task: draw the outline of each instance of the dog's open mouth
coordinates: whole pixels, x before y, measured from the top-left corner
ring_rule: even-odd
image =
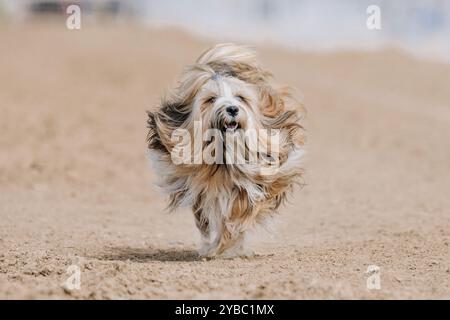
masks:
[[[238,129],[240,128],[240,124],[238,122],[234,121],[230,121],[230,122],[224,124],[223,132],[224,131],[229,132],[233,132]]]

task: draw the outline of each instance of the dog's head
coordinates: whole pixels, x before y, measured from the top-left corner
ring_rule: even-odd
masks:
[[[150,148],[169,154],[177,142],[173,137],[175,130],[183,129],[191,133],[191,137],[195,137],[196,123],[201,125],[201,135],[210,129],[215,130],[223,141],[225,136],[241,131],[272,129],[279,129],[282,133],[281,142],[286,150],[297,142],[302,144],[302,135],[298,133],[299,126],[298,122],[301,112],[301,106],[292,96],[287,88],[276,88],[271,81],[271,74],[260,67],[256,60],[254,52],[246,47],[229,44],[221,44],[210,49],[201,55],[194,65],[189,66],[182,74],[179,80],[178,85],[167,97],[163,99],[161,107],[155,112],[150,112],[148,122],[150,129],[148,139]]]
[[[192,104],[192,119],[200,119],[203,124],[204,130],[215,129],[225,133],[232,133],[240,129],[245,130],[252,128],[256,128],[258,124],[257,119],[259,118],[258,101],[258,88],[254,85],[241,80],[235,77],[218,73],[214,73],[209,78],[201,87],[196,94]]]

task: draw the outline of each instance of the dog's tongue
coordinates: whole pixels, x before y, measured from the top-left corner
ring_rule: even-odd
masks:
[[[232,121],[232,122],[225,124],[225,128],[228,130],[235,130],[238,126],[238,124],[236,122]]]

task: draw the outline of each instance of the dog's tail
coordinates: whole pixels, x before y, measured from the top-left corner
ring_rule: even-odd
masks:
[[[197,60],[197,64],[210,66],[218,75],[226,75],[238,77],[244,81],[256,84],[266,81],[271,75],[271,73],[261,67],[258,63],[256,55],[254,51],[251,47],[233,44],[234,43],[222,43],[224,44],[219,44],[205,51]]]

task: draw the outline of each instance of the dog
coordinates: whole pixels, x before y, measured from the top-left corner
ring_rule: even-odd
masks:
[[[179,207],[192,207],[196,225],[201,234],[202,244],[198,254],[207,257],[224,257],[247,256],[252,254],[245,245],[248,232],[258,226],[264,226],[275,216],[279,208],[295,185],[301,183],[303,175],[302,158],[305,142],[305,131],[300,123],[306,111],[290,87],[275,85],[272,74],[260,65],[253,50],[248,47],[232,44],[219,44],[205,51],[193,65],[187,67],[179,77],[177,86],[163,97],[160,106],[153,111],[148,112],[148,146],[152,161],[160,178],[159,184],[167,193],[170,201],[168,207],[173,210]]]

